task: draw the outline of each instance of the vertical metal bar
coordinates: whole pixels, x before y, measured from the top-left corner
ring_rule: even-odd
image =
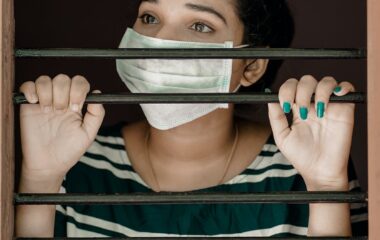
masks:
[[[380,1],[376,0],[368,0],[367,4],[368,30],[368,112],[368,159],[369,195],[369,239],[379,239],[380,233],[380,190],[379,186],[380,180],[380,164],[379,160],[380,152],[380,97],[379,93],[380,87],[380,83],[379,79],[380,75]]]
[[[0,0],[0,29],[1,27],[0,38],[1,49],[0,53],[1,57],[0,62],[0,131],[0,240],[7,240],[12,239],[13,234],[14,214],[12,202],[13,194],[14,170],[14,138],[13,134],[14,124],[14,110],[12,102],[12,93],[14,86],[14,61],[13,57],[14,41],[14,27],[13,4],[13,0]]]

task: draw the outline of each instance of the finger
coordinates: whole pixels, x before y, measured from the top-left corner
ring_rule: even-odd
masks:
[[[29,103],[37,103],[38,101],[38,97],[37,95],[35,83],[32,81],[28,81],[26,82],[25,82],[20,86],[19,91],[24,94],[26,98]]]
[[[86,97],[90,90],[90,85],[88,81],[82,76],[77,75],[73,78],[71,83],[70,94],[70,109],[75,112],[81,112],[82,107],[83,107]]]
[[[316,91],[315,98],[315,107],[318,119],[319,118],[323,118],[326,110],[327,110],[328,104],[331,96],[338,84],[336,80],[332,77],[327,76],[329,77],[324,77],[318,84]]]
[[[299,109],[298,116],[300,118],[303,120],[307,120],[309,112],[311,99],[316,89],[318,83],[316,79],[312,76],[310,75],[306,75],[301,78],[297,86],[296,99],[296,104]]]
[[[356,90],[354,86],[354,85],[349,82],[342,82],[338,85],[339,86],[335,88],[334,93],[335,95],[339,96],[343,96],[351,92],[355,92]],[[346,109],[350,110],[349,111],[350,116],[351,114],[351,119],[354,119],[354,114],[355,104],[353,103],[352,103],[341,104],[343,105],[346,105],[350,107]]]
[[[51,78],[47,76],[41,76],[36,80],[35,84],[36,86],[36,90],[40,104],[41,108],[44,113],[47,113],[52,111],[53,102],[52,89],[52,85]]]
[[[63,74],[58,74],[53,80],[53,102],[54,110],[58,112],[63,112],[68,108],[70,90],[71,80],[67,75]]]
[[[285,113],[290,113],[294,103],[296,93],[298,82],[298,80],[293,78],[288,80],[280,87],[279,93],[279,97],[280,103]]]
[[[281,107],[281,105],[277,103],[272,103],[268,104],[268,110],[270,122],[275,140],[278,145],[281,146],[284,139],[289,135],[291,130],[290,130],[288,122],[285,114]]]
[[[89,104],[87,107],[87,112],[84,117],[83,123],[83,127],[87,133],[90,139],[95,139],[97,133],[101,125],[105,115],[105,110],[102,104]],[[91,93],[102,93],[98,90],[96,90]]]
[[[338,96],[343,96],[347,94],[347,93],[354,92],[356,91],[355,87],[349,82],[341,82],[334,90],[334,94]]]

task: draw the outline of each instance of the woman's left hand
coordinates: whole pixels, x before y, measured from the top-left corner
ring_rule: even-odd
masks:
[[[319,82],[313,77],[309,75],[302,77],[299,81],[295,79],[290,79],[281,86],[279,94],[280,104],[274,103],[269,105],[269,116],[276,143],[282,153],[289,160],[304,179],[308,190],[314,191],[331,190],[348,190],[348,185],[347,168],[351,145],[354,122],[354,115],[355,105],[351,103],[329,103],[330,96],[334,94],[338,96],[342,96],[354,91],[354,86],[348,82],[343,82],[338,85],[337,81],[331,77],[325,77]],[[293,109],[293,122],[290,128],[284,112],[289,113]],[[315,92],[315,104],[311,102],[311,97]]]

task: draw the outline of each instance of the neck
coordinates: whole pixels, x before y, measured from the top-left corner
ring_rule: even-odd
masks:
[[[150,132],[149,145],[149,151],[152,157],[155,161],[160,160],[160,164],[191,163],[202,162],[202,164],[206,164],[213,159],[219,159],[224,156],[229,152],[234,141],[235,136],[235,132],[233,116],[233,107],[226,110],[217,110],[212,113],[189,123],[170,130],[162,131],[151,127],[149,130]]]

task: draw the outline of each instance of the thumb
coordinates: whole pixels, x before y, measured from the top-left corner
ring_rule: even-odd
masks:
[[[269,117],[272,129],[276,143],[280,146],[282,146],[282,143],[286,137],[290,134],[291,130],[290,130],[288,121],[287,120],[286,116],[281,107],[280,104],[276,103],[270,103],[269,105],[268,103],[269,113]]]
[[[89,137],[89,138],[94,139],[103,121],[105,114],[105,110],[102,104],[89,104],[87,107],[87,111],[84,117],[82,125]],[[101,93],[101,91],[99,90],[95,90],[91,92],[94,93]]]

